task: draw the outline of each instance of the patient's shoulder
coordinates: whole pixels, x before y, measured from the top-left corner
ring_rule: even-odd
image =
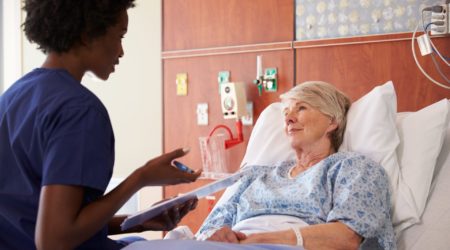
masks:
[[[330,161],[331,162],[340,162],[345,161],[351,164],[356,164],[354,163],[362,162],[365,164],[376,166],[380,166],[380,165],[362,153],[350,151],[343,151],[341,152],[337,152],[331,155],[326,159]]]
[[[331,169],[335,168],[336,170],[343,171],[352,171],[369,172],[378,174],[383,176],[386,175],[384,168],[378,163],[374,161],[365,155],[361,153],[357,152],[338,152],[332,155],[327,158],[328,164]]]

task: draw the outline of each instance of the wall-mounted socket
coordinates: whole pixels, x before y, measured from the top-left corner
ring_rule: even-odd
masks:
[[[247,115],[242,117],[242,124],[246,126],[252,126],[253,124],[253,102],[247,102],[246,107],[247,111]]]
[[[208,104],[206,103],[200,103],[198,104],[197,105],[197,124],[200,125],[208,125]]]
[[[441,12],[437,12],[433,11],[431,13],[431,23],[436,23],[431,25],[431,35],[449,35],[450,33],[450,29],[449,18],[450,14],[449,12],[450,4],[443,4],[439,6],[443,7]]]

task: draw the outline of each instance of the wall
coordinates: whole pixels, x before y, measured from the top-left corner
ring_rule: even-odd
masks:
[[[245,0],[163,0],[163,54],[164,110],[164,150],[169,151],[176,147],[191,146],[191,152],[181,160],[189,166],[196,168],[201,167],[198,137],[207,135],[217,124],[225,124],[234,130],[233,122],[222,118],[218,92],[217,73],[222,70],[229,70],[231,74],[231,81],[242,81],[246,83],[248,99],[254,102],[254,121],[268,104],[279,100],[278,96],[298,83],[307,80],[325,80],[335,85],[355,100],[377,85],[392,79],[398,92],[399,111],[414,111],[441,99],[450,97],[450,91],[435,86],[422,75],[414,63],[411,52],[411,33],[389,34],[344,38],[296,41],[295,30],[295,17],[296,13],[295,0],[261,0],[257,1]],[[263,55],[263,67],[277,67],[279,74],[279,91],[274,93],[264,92],[260,97],[253,82],[256,74],[256,55]],[[186,225],[196,232],[214,204],[202,198],[196,209],[190,213],[180,223]],[[244,143],[228,150],[230,162],[229,169],[238,170],[253,126],[244,127]],[[199,186],[207,184],[210,180],[201,179],[194,183],[165,187],[164,194],[166,198],[189,191]],[[387,0],[383,1],[360,1],[352,0],[320,1],[304,0],[299,2],[313,6],[318,3],[346,3],[392,5],[385,8],[392,8],[396,2]],[[205,126],[196,125],[196,104],[207,102],[209,106],[209,124]],[[177,96],[175,82],[177,73],[188,73],[188,96]],[[450,37],[433,39],[445,55],[450,54],[448,45]],[[433,77],[438,77],[429,57],[418,59]],[[407,0],[409,3],[419,5],[419,1]],[[221,196],[220,191],[213,196],[217,199]]]
[[[20,28],[21,22],[21,15],[20,8],[22,3],[18,0],[2,1],[1,0],[0,5],[2,5],[2,16],[1,37],[3,48],[3,76],[0,80],[0,93],[7,89],[13,82],[21,76],[21,60],[22,50],[21,48],[22,40]]]
[[[162,151],[162,95],[161,72],[161,1],[137,0],[135,8],[129,10],[129,27],[123,43],[125,54],[115,72],[106,82],[97,82],[85,77],[82,83],[95,93],[102,101],[109,111],[116,139],[116,156],[114,177],[124,178],[151,158],[158,156]],[[41,52],[37,50],[35,45],[30,43],[24,38],[23,47],[22,70],[23,74],[41,65],[45,57]],[[144,209],[162,198],[162,189],[157,187],[143,189],[140,193],[140,209]],[[161,238],[161,232],[143,233],[144,237],[153,238]]]
[[[421,18],[421,10],[425,7],[443,3],[443,0],[332,0],[324,1],[296,0],[296,40],[305,40],[343,37],[367,35],[392,33],[407,32],[413,31]]]
[[[330,82],[349,95],[352,100],[356,100],[376,86],[391,80],[393,81],[397,96],[398,111],[416,111],[444,98],[450,98],[450,90],[437,86],[430,81],[421,73],[413,59],[410,33],[348,38],[332,39],[325,41],[316,40],[316,41],[295,42],[297,66],[296,73],[298,82],[310,80],[320,80]],[[440,77],[432,61],[430,55],[422,57],[416,44],[415,48],[418,60],[426,72],[442,83],[444,82]],[[446,55],[450,54],[450,37],[434,37],[433,41],[442,54]],[[445,74],[450,76],[450,69],[440,60],[439,64]]]
[[[272,102],[278,100],[278,95],[294,85],[294,52],[291,47],[291,43],[294,39],[294,0],[262,0],[258,1],[248,0],[164,0],[163,5],[163,61],[164,101],[164,150],[169,151],[179,147],[190,146],[191,152],[180,160],[193,168],[202,168],[198,137],[205,137],[216,125],[225,124],[236,134],[234,120],[224,120],[220,105],[219,86],[217,80],[219,71],[225,70],[230,71],[232,81],[245,82],[248,100],[254,103],[254,122],[262,109]],[[252,83],[256,76],[256,55],[262,55],[262,68],[273,67],[278,68],[278,92],[264,92],[259,97],[256,85]],[[212,204],[203,199],[199,201],[197,209],[186,216],[181,223],[189,225],[193,231],[196,231],[206,216]],[[244,142],[228,150],[230,162],[228,167],[233,171],[238,170],[253,126],[244,126]],[[170,197],[191,190],[210,181],[202,179],[195,183],[164,187],[164,197]],[[199,127],[196,122],[196,103],[209,103],[209,125]],[[175,82],[177,73],[188,72],[188,96],[177,96]],[[221,194],[215,195],[217,200]]]

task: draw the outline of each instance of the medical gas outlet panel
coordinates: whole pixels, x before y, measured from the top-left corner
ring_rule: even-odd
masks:
[[[247,115],[247,111],[246,104],[247,103],[245,89],[245,84],[241,82],[229,82],[220,84],[221,107],[224,119],[238,119],[242,117]]]

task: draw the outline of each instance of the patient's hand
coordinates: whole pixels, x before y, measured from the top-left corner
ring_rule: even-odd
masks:
[[[296,245],[296,238],[294,232],[291,230],[285,230],[281,231],[275,231],[271,232],[257,233],[249,235],[248,234],[246,238],[239,243],[246,244],[258,243],[275,244]]]
[[[227,226],[225,226],[218,230],[210,237],[206,240],[223,242],[234,243],[238,243],[243,240],[245,240],[247,236],[243,233],[236,231],[230,230],[232,229]]]

